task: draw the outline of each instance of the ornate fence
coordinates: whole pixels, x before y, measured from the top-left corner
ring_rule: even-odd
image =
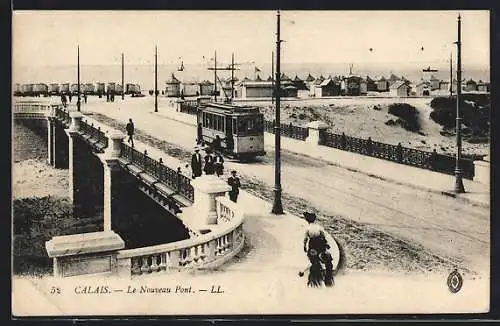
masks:
[[[94,147],[100,151],[104,150],[103,149],[108,147],[108,139],[106,135],[101,129],[100,127],[96,128],[93,123],[90,124],[86,121],[81,121],[80,124],[80,130],[84,135],[88,136],[89,143],[90,142],[91,142]],[[96,140],[92,143],[91,140],[93,139]]]
[[[401,144],[393,145],[372,141],[371,138],[363,139],[347,136],[344,134],[336,134],[325,132],[321,132],[321,145],[343,150],[387,160],[407,165],[435,171],[452,175],[454,174],[455,166],[455,158],[451,156],[440,154],[434,151],[429,152],[403,147]],[[463,177],[469,179],[473,179],[474,175],[474,165],[472,160],[462,159],[461,164],[463,171]]]
[[[127,145],[122,143],[121,153],[120,155],[141,168],[146,172],[150,174],[188,200],[192,202],[194,201],[194,189],[190,183],[190,179],[179,172],[172,169],[164,165],[161,160],[158,161],[148,156],[147,152],[142,153]]]
[[[305,140],[308,136],[310,130],[306,127],[295,126],[290,123],[291,124],[281,124],[281,135],[284,136],[292,138],[301,140]],[[273,133],[274,135],[274,130],[275,122],[273,121],[266,121],[268,120],[264,121],[264,130],[269,133]]]

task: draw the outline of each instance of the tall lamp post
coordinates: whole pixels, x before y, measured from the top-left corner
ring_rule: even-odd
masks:
[[[121,68],[122,84],[122,100],[124,100],[125,89],[124,78],[124,54],[122,51],[121,58]]]
[[[154,87],[155,105],[155,111],[153,112],[158,112],[158,99],[157,82],[157,46],[155,46],[155,74]]]
[[[456,157],[455,174],[456,178],[455,187],[455,193],[464,193],[465,191],[462,178],[462,170],[460,166],[461,156],[461,125],[460,108],[461,86],[461,21],[461,17],[459,13],[458,20],[458,38],[456,43],[457,45],[457,87],[456,94],[457,92],[456,101],[456,144],[457,148]]]
[[[77,86],[77,111],[80,111],[81,104],[80,95],[81,90],[80,87],[80,67],[79,48],[79,44],[77,47]]]
[[[281,85],[280,60],[280,45],[282,41],[280,38],[280,13],[278,9],[277,16],[277,24],[276,57],[276,68],[275,97],[275,123],[274,127],[275,137],[275,176],[274,199],[272,210],[272,214],[283,214],[283,210],[281,198],[281,177],[280,173],[281,165],[281,144],[280,140],[281,135],[280,120],[280,107]]]

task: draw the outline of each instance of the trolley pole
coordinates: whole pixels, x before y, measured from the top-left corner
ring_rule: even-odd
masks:
[[[214,53],[214,102],[217,102],[217,63],[216,50]]]
[[[460,166],[461,156],[461,125],[460,108],[461,86],[461,27],[461,17],[459,13],[458,20],[458,38],[456,43],[457,45],[457,91],[456,112],[456,145],[457,147],[456,158],[455,177],[456,175],[455,190],[456,193],[465,193],[462,177],[462,170]]]
[[[121,65],[122,81],[122,100],[124,100],[125,89],[124,78],[124,54],[122,51],[121,58]]]
[[[80,87],[80,67],[79,48],[79,44],[77,47],[77,86],[77,111],[80,111],[81,104],[80,97],[81,90]]]
[[[158,112],[158,99],[157,82],[157,46],[155,46],[155,76],[154,87],[155,105],[155,111],[153,112]]]
[[[233,103],[234,95],[234,53],[232,53],[231,73],[231,103]]]
[[[280,63],[280,45],[281,41],[280,36],[280,13],[278,9],[277,16],[277,20],[276,61],[276,82],[275,93],[276,99],[275,112],[276,116],[274,128],[275,134],[275,176],[274,199],[272,210],[272,214],[283,214],[283,210],[281,198],[282,189],[281,188],[281,177],[280,173],[281,165],[281,146],[280,109],[281,82]]]

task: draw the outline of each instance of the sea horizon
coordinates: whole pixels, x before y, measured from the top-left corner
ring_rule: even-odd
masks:
[[[430,64],[418,62],[394,63],[342,63],[311,62],[307,63],[282,63],[281,72],[292,78],[298,77],[304,80],[310,74],[315,78],[321,75],[325,77],[339,75],[348,75],[352,64],[352,73],[363,77],[368,76],[372,78],[387,77],[393,74],[399,77],[404,77],[413,82],[421,80],[423,76],[422,69],[430,67],[439,71],[432,73],[436,78],[448,81],[450,77],[450,70],[449,63],[437,62]],[[18,66],[13,65],[12,84],[39,83],[75,83],[77,78],[77,65]],[[205,80],[214,81],[214,72],[208,70],[209,64],[198,63],[192,64],[184,63],[184,71],[178,71],[179,64],[158,64],[158,80],[159,88],[163,89],[167,80],[171,79],[173,73],[178,80],[183,82],[190,81],[199,82]],[[80,64],[80,79],[81,83],[114,82],[121,83],[121,64]],[[154,65],[150,63],[143,63],[139,64],[125,64],[124,72],[125,76],[125,83],[132,83],[139,84],[142,90],[152,89],[154,85]],[[271,74],[271,63],[256,63],[235,66],[239,69],[234,72],[235,77],[239,79],[247,78],[254,79],[258,76],[263,79],[267,79]],[[462,75],[464,79],[482,80],[489,83],[490,75],[490,66],[470,66],[464,65],[462,69]],[[230,71],[218,71],[218,78],[227,80],[231,75]],[[231,63],[223,62],[217,66],[226,67]],[[452,78],[456,78],[455,64]]]

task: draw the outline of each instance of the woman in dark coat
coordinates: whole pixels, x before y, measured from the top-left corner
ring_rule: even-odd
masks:
[[[316,214],[314,213],[304,212],[303,215],[309,224],[304,237],[304,252],[306,252],[311,265],[309,271],[308,286],[316,287],[321,286],[323,282],[327,286],[333,286],[333,267],[331,254],[327,251],[330,247],[327,242],[324,230],[320,225],[314,223],[316,219]]]

